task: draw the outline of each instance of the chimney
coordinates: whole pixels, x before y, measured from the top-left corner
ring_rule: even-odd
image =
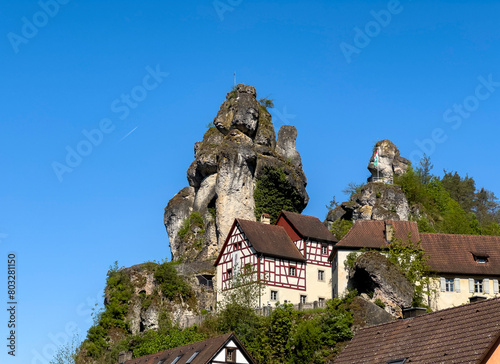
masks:
[[[407,319],[417,317],[425,314],[426,313],[426,309],[425,308],[417,307],[409,307],[411,308],[406,308],[402,309],[403,317],[403,319]]]
[[[131,360],[132,358],[133,353],[130,351],[122,351],[118,353],[120,354],[119,355],[118,364],[124,364],[127,360]]]
[[[392,239],[394,235],[394,228],[392,224],[393,223],[385,223],[385,237],[387,242],[391,242]]]
[[[476,295],[477,296],[473,296],[469,298],[469,302],[472,303],[473,303],[485,300],[488,298],[484,296],[480,296]]]
[[[266,213],[262,213],[260,220],[260,222],[266,224],[270,224],[270,215]]]

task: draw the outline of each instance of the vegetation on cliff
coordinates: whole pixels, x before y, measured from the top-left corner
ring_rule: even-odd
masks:
[[[456,172],[446,172],[442,178],[430,174],[429,169],[423,168],[414,169],[410,166],[405,174],[394,177],[394,183],[400,186],[405,194],[411,207],[419,211],[412,217],[418,221],[419,231],[424,232],[431,232],[457,234],[500,235],[500,211],[496,196],[491,192],[482,188],[476,191],[474,178],[468,176],[462,177]]]
[[[257,180],[254,192],[255,208],[255,215],[258,220],[263,213],[268,213],[271,218],[271,223],[275,222],[280,212],[283,210],[300,213],[303,208],[303,200],[297,191],[288,181],[285,173],[282,169],[276,168],[266,168],[265,172]]]
[[[173,262],[164,262],[160,264],[148,262],[135,269],[147,271],[152,274],[158,288],[148,295],[143,291],[136,295],[136,286],[144,286],[145,282],[132,281],[130,269],[120,269],[116,261],[107,273],[104,309],[96,314],[94,318],[94,324],[88,331],[87,336],[79,348],[75,363],[116,363],[119,351],[126,350],[134,351],[143,355],[149,350],[155,350],[159,347],[163,350],[203,339],[205,337],[197,334],[196,329],[183,331],[173,328],[170,322],[168,308],[168,302],[184,303],[188,307],[193,307],[196,299],[190,286],[183,278],[178,275]],[[138,305],[145,312],[153,303],[159,311],[159,329],[157,333],[146,334],[148,339],[144,339],[142,335],[132,335],[129,316],[134,300],[139,300]],[[161,337],[156,336],[161,333]]]

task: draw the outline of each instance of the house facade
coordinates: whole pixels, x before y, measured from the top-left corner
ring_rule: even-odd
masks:
[[[224,335],[164,351],[133,359],[127,359],[132,353],[120,353],[119,364],[214,364],[226,363],[239,364],[256,364],[256,362],[233,333],[229,333]]]
[[[500,364],[500,298],[481,301],[435,312],[412,318],[399,320],[389,323],[367,327],[359,330],[351,341],[345,348],[334,360],[333,364],[384,364],[389,363],[393,364],[464,363],[491,364]]]
[[[271,305],[276,302],[287,302],[296,304],[316,301],[321,305],[327,299],[331,298],[331,271],[328,256],[332,252],[336,239],[317,218],[283,211],[278,218],[275,225],[239,219],[235,219],[224,244],[215,263],[217,271],[218,302],[222,301],[226,291],[232,289],[235,278],[242,272],[250,271],[255,273],[255,280],[259,280],[263,285],[264,289],[258,300],[258,307]]]
[[[428,303],[432,310],[439,310],[464,304],[468,302],[470,297],[479,295],[489,298],[497,297],[499,293],[500,265],[500,237],[469,235],[419,233],[416,222],[406,221],[386,221],[358,220],[340,242],[334,246],[334,250],[330,257],[332,264],[332,283],[335,297],[340,297],[345,294],[350,285],[348,269],[344,265],[349,254],[364,249],[382,250],[388,247],[392,238],[397,238],[406,241],[410,238],[413,243],[420,242],[421,247],[428,257],[428,262],[432,275],[430,288],[434,292],[429,299]]]

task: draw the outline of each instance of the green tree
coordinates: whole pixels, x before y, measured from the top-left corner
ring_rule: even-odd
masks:
[[[255,215],[257,219],[264,213],[268,213],[271,218],[271,223],[275,223],[279,213],[283,210],[300,213],[304,207],[304,202],[295,188],[288,182],[286,173],[281,169],[271,168],[266,168],[263,174],[257,180],[254,192],[255,208]]]
[[[428,156],[424,153],[424,154],[419,163],[421,167],[417,168],[417,173],[420,178],[421,183],[425,185],[426,184],[430,182],[432,176],[430,172],[433,167],[433,166],[430,161],[430,157]]]

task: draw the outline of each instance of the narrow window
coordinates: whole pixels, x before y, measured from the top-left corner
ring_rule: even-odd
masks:
[[[474,292],[477,293],[482,293],[483,291],[483,281],[481,280],[474,280]]]
[[[318,280],[320,281],[324,281],[324,271],[322,270],[318,270]]]
[[[192,362],[194,359],[199,353],[199,351],[195,351],[197,352],[194,352],[192,356],[186,361],[186,364],[192,363]]]
[[[324,255],[328,255],[328,246],[324,244],[323,246],[322,244],[322,254]]]
[[[236,361],[236,349],[234,348],[226,348],[226,362],[231,362],[231,363]]]
[[[228,269],[227,272],[227,279],[231,279],[232,277],[232,269]]]
[[[183,355],[180,355],[176,357],[171,363],[172,364],[174,364],[178,362],[182,356]]]
[[[446,291],[449,292],[453,292],[454,290],[454,279],[451,279],[447,278],[446,281]]]
[[[321,298],[318,298],[319,307],[323,307],[325,303],[325,299],[320,297]]]
[[[271,291],[271,300],[275,301],[277,300],[277,296],[278,292],[276,291]]]
[[[296,272],[296,268],[294,267],[290,267],[289,270],[289,275],[291,276],[295,276]]]
[[[300,303],[305,304],[307,299],[307,296],[305,295],[301,295],[300,298]]]

